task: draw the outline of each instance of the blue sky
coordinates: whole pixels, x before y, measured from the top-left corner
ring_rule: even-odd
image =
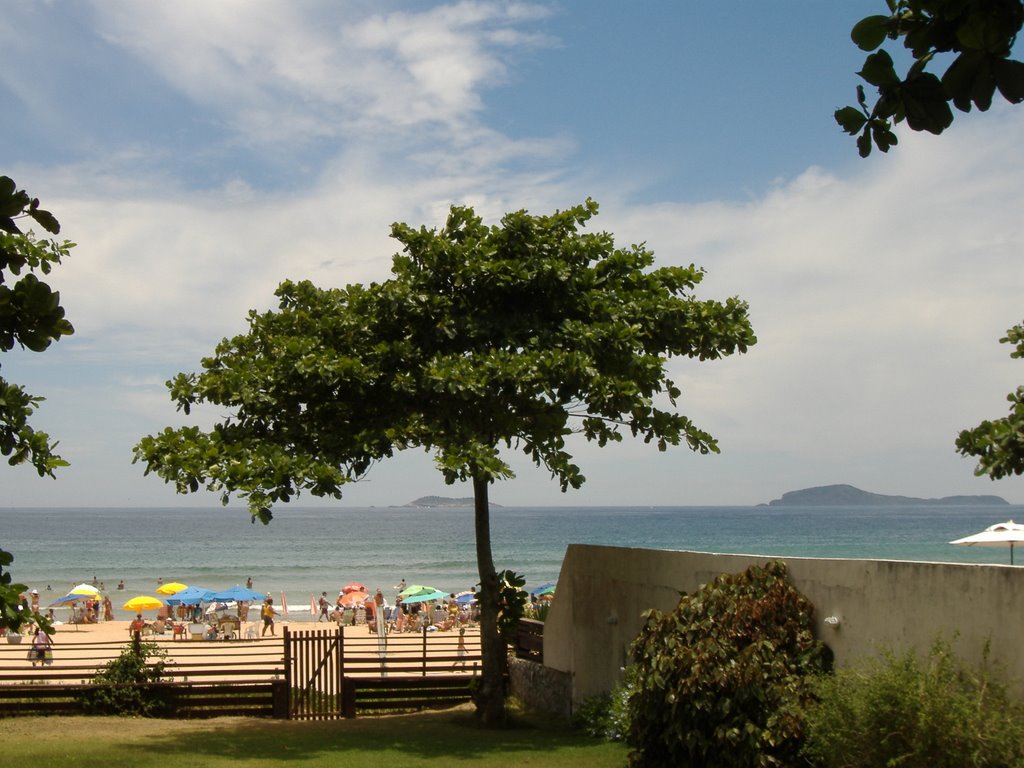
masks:
[[[1024,480],[983,480],[952,448],[958,430],[1005,413],[1005,397],[1024,377],[998,338],[1021,317],[1021,111],[1000,104],[984,115],[961,116],[941,138],[900,133],[901,145],[888,156],[862,160],[831,118],[834,109],[852,102],[862,55],[848,40],[851,25],[885,6],[881,1],[572,3],[264,1],[22,3],[0,0],[5,25],[0,32],[0,168],[54,211],[78,248],[52,277],[77,332],[41,355],[14,352],[2,359],[4,376],[47,398],[34,422],[58,440],[71,465],[53,482],[26,468],[0,468],[5,505],[212,505],[212,495],[182,497],[129,462],[138,437],[181,422],[162,384],[178,371],[194,371],[220,338],[242,331],[249,309],[268,309],[280,280],[309,278],[324,286],[385,279],[396,247],[386,236],[392,221],[439,226],[449,205],[470,203],[490,221],[515,208],[547,213],[593,196],[603,206],[596,223],[624,244],[646,241],[662,263],[698,264],[709,271],[701,295],[748,299],[759,342],[747,355],[707,365],[674,360],[671,372],[684,391],[680,409],[721,440],[722,455],[705,457],[627,442],[602,450],[581,443],[573,447],[589,482],[565,496],[543,470],[517,464],[518,477],[493,489],[493,500],[505,504],[757,504],[799,487],[845,482],[876,492],[920,496],[993,493],[1024,503]],[[469,495],[469,489],[445,487],[428,456],[414,452],[379,466],[344,497],[349,505],[400,504],[424,494]]]

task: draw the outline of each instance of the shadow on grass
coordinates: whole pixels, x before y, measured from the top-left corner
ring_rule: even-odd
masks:
[[[605,744],[562,725],[553,726],[534,716],[516,715],[505,730],[483,729],[478,726],[471,707],[450,710],[415,714],[330,721],[288,721],[234,718],[199,722],[190,738],[177,728],[164,736],[152,734],[142,742],[120,744],[118,751],[138,765],[147,765],[156,754],[167,760],[176,756],[189,757],[201,766],[205,756],[210,764],[238,760],[240,755],[257,759],[261,765],[298,761],[313,763],[329,756],[340,765],[363,765],[386,760],[389,765],[399,766],[412,759],[426,763],[442,759],[464,761],[480,764],[511,765],[518,756],[536,766],[538,753],[550,757],[553,765],[621,765],[625,747]],[[614,762],[593,761],[596,752],[617,758]],[[560,761],[558,755],[577,757],[587,759]]]

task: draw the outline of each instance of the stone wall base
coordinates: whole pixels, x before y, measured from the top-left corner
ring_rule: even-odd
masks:
[[[530,708],[556,716],[568,721],[572,716],[572,686],[570,673],[553,669],[536,662],[511,657],[509,661],[510,689],[512,694]]]

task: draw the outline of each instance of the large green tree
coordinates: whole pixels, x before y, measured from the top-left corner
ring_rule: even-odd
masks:
[[[520,451],[551,473],[564,491],[585,481],[565,442],[575,432],[604,445],[628,433],[665,448],[683,443],[701,453],[718,452],[715,440],[673,409],[680,391],[665,373],[669,356],[711,359],[746,350],[755,340],[743,300],[701,301],[692,294],[704,273],[694,266],[653,268],[653,254],[644,247],[617,248],[609,233],[579,231],[598,210],[591,202],[543,217],[511,212],[496,226],[486,226],[469,207],[454,207],[440,231],[394,224],[391,235],[403,245],[386,282],[324,290],[306,282],[280,284],[278,311],[249,314],[247,333],[221,342],[198,374],[180,374],[168,383],[172,398],[184,412],[201,402],[225,407],[233,413],[207,432],[190,425],[141,439],[134,458],[183,493],[205,489],[245,498],[255,520],[270,521],[272,505],[304,492],[340,498],[344,485],[360,478],[377,462],[409,447],[430,450],[446,481],[472,483],[480,596],[483,667],[477,712],[488,725],[504,720],[502,673],[506,649],[497,629],[500,587],[490,545],[489,485],[513,474],[506,451]]]
[[[1009,58],[1024,19],[1023,0],[885,0],[890,14],[868,16],[855,25],[850,35],[860,49],[871,52],[858,75],[877,92],[877,99],[869,106],[863,85],[857,87],[857,105],[836,110],[835,119],[847,134],[856,135],[860,156],[869,156],[873,145],[884,152],[898,142],[891,125],[904,121],[913,130],[941,134],[953,121],[952,105],[966,113],[974,107],[984,112],[990,107],[996,90],[1008,101],[1015,104],[1024,100],[1024,63]],[[892,55],[882,47],[886,40],[901,40],[913,60],[904,75],[897,72]],[[946,64],[940,77],[928,69]]]
[[[38,207],[40,202],[21,189],[8,176],[0,176],[0,351],[9,352],[16,346],[35,352],[41,352],[63,336],[73,334],[73,328],[60,304],[60,296],[37,276],[49,274],[53,266],[60,263],[74,245],[67,241],[60,242],[50,239],[38,240],[32,231],[23,232],[19,226],[19,220],[30,219],[52,235],[60,233],[60,224],[51,213]],[[54,451],[55,445],[44,432],[35,431],[29,424],[29,418],[44,398],[31,395],[22,388],[0,377],[0,454],[7,456],[10,465],[30,462],[41,476],[53,476],[54,469],[67,465]]]
[[[16,346],[35,352],[43,352],[53,342],[73,332],[73,327],[66,319],[58,293],[38,278],[38,274],[46,275],[67,255],[74,244],[67,241],[38,240],[32,231],[23,232],[18,223],[29,218],[50,234],[58,234],[61,226],[50,212],[39,207],[39,200],[20,190],[11,178],[0,175],[0,351],[9,352]],[[40,476],[52,476],[55,469],[68,464],[53,451],[56,446],[46,433],[34,430],[28,420],[43,398],[31,395],[22,388],[0,376],[0,454],[6,456],[10,465],[31,463]],[[28,587],[13,582],[10,573],[3,570],[14,560],[10,553],[0,550],[0,627],[16,632],[27,621],[36,621],[49,629],[49,624],[25,610],[18,596]]]

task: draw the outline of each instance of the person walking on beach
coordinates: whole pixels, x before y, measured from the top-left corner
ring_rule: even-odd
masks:
[[[50,663],[47,655],[52,649],[52,640],[40,626],[36,631],[33,641],[32,652],[32,666],[35,667],[37,663],[44,664]]]
[[[317,624],[322,619],[329,622],[330,621],[329,612],[329,607],[330,607],[326,591],[323,591],[318,602],[320,612],[317,620]]]
[[[460,628],[456,653],[458,660],[452,667],[453,671],[458,665],[465,670],[467,651],[465,640],[465,628]]]
[[[273,601],[272,597],[267,597],[261,609],[261,617],[263,621],[263,628],[261,633],[261,637],[266,635],[268,627],[272,636],[276,635],[275,628],[274,617],[277,613],[273,606]]]

